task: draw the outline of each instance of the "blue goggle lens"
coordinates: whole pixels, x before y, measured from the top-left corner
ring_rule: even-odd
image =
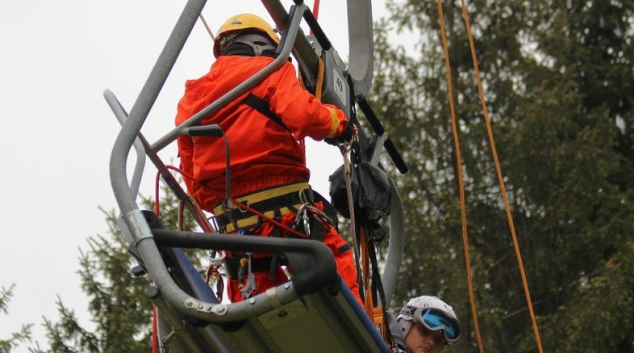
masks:
[[[421,318],[421,322],[424,323],[427,328],[433,331],[441,330],[442,329],[447,340],[452,340],[457,339],[457,332],[455,328],[451,322],[443,316],[437,314],[430,310],[425,310],[427,311],[422,312]]]

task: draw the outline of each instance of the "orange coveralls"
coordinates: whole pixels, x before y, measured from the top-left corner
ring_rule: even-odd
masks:
[[[301,86],[297,78],[295,69],[289,61],[254,88],[202,121],[201,125],[220,124],[230,144],[231,192],[234,197],[269,188],[302,181],[308,182],[310,173],[306,165],[303,139],[307,136],[317,140],[336,137],[343,133],[348,123],[344,113],[332,105],[323,104]],[[181,136],[178,140],[181,170],[195,179],[184,178],[188,191],[205,210],[212,212],[214,207],[224,202],[225,186],[225,147],[223,138]],[[220,56],[213,64],[209,73],[199,79],[186,81],[184,97],[179,102],[175,125],[179,125],[199,111],[253,75],[275,59],[268,57]],[[351,250],[335,228],[324,233],[324,242],[331,250],[335,256],[338,273],[361,304],[356,273]],[[242,102],[249,92],[269,103],[269,108],[287,126],[291,133],[272,120]],[[288,280],[279,265],[274,280],[270,280],[268,271],[255,273],[258,294]],[[230,300],[235,302],[243,300],[236,278],[229,278],[228,289]],[[256,229],[252,229],[248,233],[271,237],[275,228],[270,222],[264,222]],[[292,212],[281,217],[281,223],[288,224],[294,221],[296,214]],[[322,210],[324,206],[319,202],[317,206]],[[258,256],[269,256],[265,254],[254,254]],[[282,236],[288,235],[282,230]]]

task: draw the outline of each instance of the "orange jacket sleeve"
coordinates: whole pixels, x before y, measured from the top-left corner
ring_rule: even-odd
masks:
[[[340,135],[346,129],[348,122],[344,112],[333,105],[322,103],[301,86],[296,76],[295,69],[289,62],[276,73],[276,80],[267,80],[253,92],[259,96],[259,90],[264,88],[266,97],[262,97],[269,102],[271,111],[279,117],[292,132],[296,139],[300,140],[307,136],[319,141],[325,138],[332,138]]]

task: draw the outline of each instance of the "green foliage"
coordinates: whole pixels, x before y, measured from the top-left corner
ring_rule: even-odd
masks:
[[[632,352],[634,333],[631,306],[634,296],[631,274],[633,251],[631,241],[634,201],[631,177],[634,166],[633,63],[634,58],[632,18],[634,1],[494,1],[476,0],[467,2],[486,98],[528,282],[545,350],[555,352],[591,351]],[[409,296],[436,293],[453,304],[468,332],[474,330],[468,293],[458,193],[455,149],[452,135],[438,12],[436,1],[409,0],[391,3],[392,17],[381,22],[377,27],[377,72],[372,92],[377,111],[412,169],[408,175],[395,177],[405,204],[407,229],[409,237],[394,306],[402,304]],[[535,340],[482,114],[460,1],[443,1],[463,164],[469,244],[477,310],[485,350],[489,352],[537,352]],[[447,351],[477,352],[475,335],[469,335]],[[411,52],[389,42],[395,30],[401,38],[410,38]]]
[[[33,350],[38,353],[51,352],[73,353],[148,352],[151,346],[152,303],[145,293],[151,283],[148,276],[134,277],[130,272],[131,267],[137,264],[136,260],[132,257],[116,223],[117,217],[114,210],[108,212],[104,211],[109,229],[108,236],[98,235],[88,238],[88,250],[80,250],[80,274],[82,282],[82,289],[90,299],[88,310],[92,319],[92,328],[86,328],[79,323],[73,311],[63,304],[62,298],[58,298],[57,305],[60,318],[57,323],[45,318],[44,325],[46,329],[49,346],[46,350],[41,349]],[[161,220],[167,226],[175,228],[178,222],[178,199],[164,186],[161,190],[164,195],[161,201]],[[149,198],[142,198],[142,204],[148,209],[154,209],[154,201]],[[193,229],[194,225],[191,217],[186,217],[184,223],[185,229]]]
[[[12,349],[16,348],[21,344],[31,342],[31,330],[32,324],[27,324],[22,326],[20,331],[12,333],[10,338],[6,339],[0,339],[0,353],[10,353]],[[8,304],[10,300],[13,295],[13,290],[15,287],[15,285],[11,285],[8,289],[4,287],[0,287],[0,313],[5,313],[3,314],[8,315]]]
[[[634,181],[634,90],[633,1],[605,0],[574,1],[476,0],[468,2],[470,19],[492,125],[533,304],[545,351],[563,353],[580,351],[633,352],[634,337],[634,281],[631,276],[634,265]],[[404,203],[408,242],[392,308],[403,304],[410,296],[437,294],[454,306],[464,327],[464,338],[447,352],[478,352],[472,309],[476,310],[486,352],[537,352],[535,339],[482,113],[460,1],[443,1],[462,162],[457,167],[450,117],[437,2],[422,0],[391,1],[391,18],[381,19],[376,28],[375,82],[369,100],[411,169],[407,176],[393,176]],[[127,274],[132,262],[114,224],[114,213],[107,214],[111,237],[96,236],[89,240],[89,249],[81,254],[83,288],[91,298],[90,309],[96,329],[88,330],[79,325],[72,312],[58,300],[61,322],[46,322],[52,352],[125,352],[147,351],[149,343],[150,303],[142,292],[148,287],[147,278],[134,278]],[[469,252],[476,307],[471,306],[468,293],[458,187],[458,167],[464,174]],[[169,228],[177,224],[175,200],[166,195],[162,219]],[[400,45],[391,42],[395,32],[407,42]],[[383,162],[392,174],[396,174],[388,161]]]
[[[147,277],[134,277],[129,273],[133,261],[116,225],[115,211],[105,212],[110,237],[96,236],[88,239],[88,251],[80,250],[80,268],[79,273],[82,279],[82,290],[90,297],[89,310],[95,330],[85,329],[77,320],[73,311],[66,307],[60,297],[57,303],[60,320],[56,323],[45,318],[45,326],[50,349],[43,352],[147,352],[150,346],[151,303],[144,293],[150,284]]]

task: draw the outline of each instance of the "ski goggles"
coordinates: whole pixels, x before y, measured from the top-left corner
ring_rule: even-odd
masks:
[[[441,312],[428,308],[421,307],[419,308],[407,306],[400,312],[413,317],[417,321],[425,326],[429,331],[437,331],[442,330],[443,336],[447,343],[452,344],[456,342],[460,333],[458,327]]]

